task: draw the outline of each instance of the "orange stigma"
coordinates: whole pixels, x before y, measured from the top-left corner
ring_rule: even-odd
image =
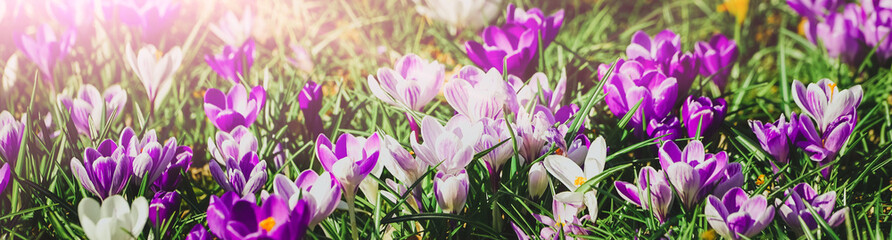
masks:
[[[276,223],[274,218],[272,217],[268,217],[260,222],[259,225],[260,227],[268,232],[272,230]]]
[[[563,155],[563,150],[559,148],[558,147],[555,151],[555,154],[559,155]]]
[[[155,54],[156,60],[160,60],[163,55],[164,54],[160,51],[156,51]]]
[[[574,181],[574,185],[576,186],[580,186],[585,183],[587,179],[583,177],[577,177]]]
[[[828,83],[827,85],[830,89],[830,100],[832,100],[833,95],[835,91],[834,92],[834,88],[838,85],[834,83]]]

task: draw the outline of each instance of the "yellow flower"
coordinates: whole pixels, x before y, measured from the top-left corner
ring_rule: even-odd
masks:
[[[717,7],[717,12],[724,12],[726,11],[735,16],[738,24],[742,24],[746,17],[749,5],[749,0],[726,0],[725,2]]]
[[[717,238],[716,235],[716,233],[714,229],[709,229],[709,230],[702,233],[701,232],[700,239],[707,240],[712,240]]]

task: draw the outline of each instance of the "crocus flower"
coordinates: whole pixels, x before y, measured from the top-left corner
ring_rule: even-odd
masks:
[[[18,55],[14,54],[9,57],[5,63],[2,74],[2,78],[0,78],[0,92],[6,94],[10,94],[10,92],[14,87],[18,79],[19,64],[18,61]]]
[[[43,24],[37,30],[35,38],[31,38],[24,34],[16,34],[15,41],[17,47],[21,51],[33,62],[37,65],[43,76],[44,83],[51,89],[55,89],[54,70],[56,64],[64,59],[68,54],[75,41],[75,36],[74,31],[67,31],[58,39],[49,25]]]
[[[465,170],[461,169],[458,173],[452,173],[438,172],[434,179],[434,191],[438,204],[443,211],[447,213],[459,213],[464,207],[467,197],[469,186],[469,181],[468,176]]]
[[[841,3],[845,3],[837,0],[786,0],[787,4],[795,11],[801,16],[813,21],[823,18],[830,13],[835,13],[839,7]]]
[[[716,34],[711,38],[709,42],[698,42],[695,46],[695,53],[700,62],[700,66],[699,70],[701,75],[705,77],[710,77],[721,92],[727,84],[727,79],[733,66],[733,63],[736,62],[739,54],[736,42],[728,38],[722,34]]]
[[[784,164],[788,163],[789,143],[788,137],[792,127],[796,129],[797,123],[793,118],[789,123],[786,121],[785,117],[782,113],[776,122],[772,123],[762,123],[761,121],[751,120],[750,119],[749,124],[756,136],[756,138],[759,142],[762,149],[771,155],[775,161]],[[772,161],[773,168],[777,171],[777,168]]]
[[[259,206],[253,201],[246,199],[239,199],[236,193],[229,192],[220,197],[212,196],[208,209],[207,220],[210,231],[218,237],[225,240],[240,239],[302,239],[306,232],[312,214],[307,200],[299,200],[293,209],[289,207],[287,200],[275,195],[269,197]]]
[[[713,190],[712,195],[718,196],[722,196],[730,190],[736,187],[742,187],[744,182],[743,172],[743,164],[738,162],[733,162],[726,165],[725,170],[719,178],[714,189]]]
[[[667,76],[676,78],[678,85],[678,96],[683,97],[687,95],[697,75],[698,75],[701,63],[699,58],[692,53],[688,52],[676,54],[670,59],[668,65],[663,66],[663,71]]]
[[[368,85],[371,92],[378,98],[387,103],[397,107],[404,107],[416,111],[422,111],[425,105],[435,98],[443,85],[445,76],[444,66],[436,61],[429,62],[414,54],[408,54],[399,59],[396,63],[395,69],[385,68],[379,68],[377,72],[377,79],[371,75],[368,76]]]
[[[0,166],[0,194],[2,194],[9,182],[10,181],[11,171],[10,165],[7,163],[3,163],[1,168]]]
[[[465,48],[469,58],[478,66],[487,70],[493,68],[497,69],[503,74],[522,76],[526,71],[528,66],[537,56],[541,38],[543,50],[551,43],[562,25],[564,14],[561,10],[546,18],[541,10],[535,8],[526,12],[509,3],[506,16],[507,22],[501,26],[488,26],[481,35],[484,44],[472,41],[466,42]]]
[[[237,193],[243,196],[247,196],[252,195],[261,189],[266,183],[268,177],[266,170],[266,161],[260,161],[258,155],[254,152],[248,152],[238,159],[234,158],[228,158],[225,166],[226,168],[225,173],[221,166],[215,161],[210,161],[210,171],[213,178],[224,190]]]
[[[382,140],[379,158],[380,161],[389,172],[398,180],[408,187],[426,173],[429,167],[428,163],[416,157],[413,157],[397,140],[390,136],[382,133]]]
[[[516,139],[521,139],[518,141],[519,151],[522,158],[520,162],[531,162],[535,160],[543,154],[549,143],[554,143],[556,138],[561,139],[564,134],[558,134],[554,127],[556,122],[553,115],[544,106],[538,105],[531,114],[524,111],[519,112],[516,117],[514,130],[516,135]]]
[[[681,113],[683,123],[687,132],[687,136],[693,138],[696,136],[706,136],[709,134],[724,121],[725,113],[727,109],[726,103],[723,98],[718,98],[714,101],[707,97],[702,97],[696,98],[693,96],[689,96],[682,106]]]
[[[651,119],[647,125],[646,134],[647,137],[653,138],[662,136],[661,138],[653,140],[656,142],[667,141],[672,141],[679,138],[683,137],[681,124],[676,116],[670,115],[660,119]]]
[[[855,111],[861,102],[863,93],[861,86],[857,85],[848,89],[841,89],[832,81],[828,79],[823,79],[815,83],[809,84],[807,88],[802,82],[795,80],[792,85],[793,93],[793,99],[803,112],[813,118],[817,124],[818,130],[826,133],[829,126],[840,118],[846,115],[850,115],[857,116]]]
[[[831,13],[821,22],[810,22],[811,25],[806,33],[807,38],[813,43],[817,44],[820,41],[826,49],[829,56],[833,58],[838,58],[845,62],[853,64],[857,64],[861,62],[867,49],[863,46],[864,38],[863,34],[859,29],[859,24],[855,18],[851,16],[847,16],[842,13]]]
[[[311,229],[330,215],[335,209],[341,196],[341,189],[339,184],[330,173],[324,173],[320,175],[311,170],[304,170],[294,182],[283,175],[279,174],[274,178],[273,187],[275,195],[287,199],[290,207],[294,208],[300,200],[304,200],[308,202],[311,218],[309,225]]]
[[[108,87],[102,95],[97,88],[90,84],[81,87],[75,97],[73,98],[67,94],[60,94],[57,99],[69,112],[73,123],[79,134],[85,135],[91,138],[110,122],[114,121],[121,113],[127,101],[127,93],[119,85],[115,85]]]
[[[100,143],[99,148],[87,148],[84,152],[84,156],[83,163],[76,158],[71,158],[70,165],[71,170],[84,188],[102,199],[105,199],[112,195],[121,193],[132,176],[132,163],[135,156],[134,149],[126,148],[122,143],[126,141],[134,141],[126,129],[121,135],[118,143],[109,138]]]
[[[155,193],[154,197],[151,201],[149,205],[149,220],[156,226],[161,226],[170,219],[171,216],[178,210],[180,202],[180,198],[179,194],[175,191],[169,192],[162,192],[160,191]]]
[[[450,174],[455,174],[464,170],[467,165],[472,161],[475,153],[474,147],[482,134],[483,126],[481,122],[472,122],[463,116],[455,116],[444,126],[432,117],[426,116],[422,121],[422,135],[425,140],[423,144],[418,144],[417,140],[413,138],[411,144],[417,157],[421,160],[426,162],[430,166],[437,166],[438,171]]]
[[[604,91],[607,95],[605,99],[610,110],[616,117],[621,118],[627,114],[631,108],[640,103],[630,122],[633,129],[638,129],[650,119],[661,119],[669,115],[676,102],[678,85],[676,78],[668,77],[658,71],[649,63],[645,61],[625,60],[620,59],[615,64],[614,71],[604,85]],[[602,63],[598,71],[599,78],[603,79],[610,66]],[[672,46],[668,43],[664,43],[665,46]]]
[[[180,47],[174,47],[164,55],[154,45],[148,45],[141,48],[136,55],[129,45],[126,49],[126,58],[131,70],[135,73],[142,83],[145,88],[150,102],[156,110],[159,107],[170,90],[173,83],[173,74],[177,71],[181,64],[183,59],[183,53]]]
[[[466,30],[475,31],[490,22],[494,17],[498,16],[498,11],[501,4],[502,0],[461,0],[457,1],[451,0],[414,0],[418,13],[429,18],[446,23],[451,34],[455,35],[460,30]]]
[[[176,155],[177,143],[175,138],[169,138],[163,146],[159,143],[154,130],[150,130],[145,133],[142,139],[138,138],[133,130],[128,127],[122,132],[120,145],[124,148],[126,153],[134,154],[133,164],[133,173],[137,181],[142,182],[144,178],[150,183],[154,183],[162,174],[167,171],[167,168],[174,159]]]
[[[672,190],[662,170],[658,171],[648,165],[640,170],[639,176],[637,181],[637,185],[622,181],[615,181],[615,188],[622,198],[635,205],[647,209],[651,209],[653,214],[660,223],[665,223],[667,219],[667,215],[672,201]]]
[[[360,182],[370,174],[377,163],[379,156],[380,140],[377,133],[373,133],[368,139],[360,137],[355,137],[351,134],[345,133],[340,136],[335,144],[332,144],[330,140],[324,135],[319,135],[316,141],[316,153],[319,160],[325,170],[330,173],[341,185],[343,192],[350,195],[355,194]]]
[[[666,29],[651,37],[645,31],[638,31],[633,36],[630,44],[626,49],[626,54],[630,60],[634,60],[641,59],[651,61],[663,65],[667,65],[675,55],[681,51],[680,38],[679,36],[670,30]]]
[[[131,236],[140,236],[147,220],[149,211],[147,200],[143,197],[136,198],[131,205],[121,195],[115,195],[103,200],[101,206],[99,202],[91,198],[84,198],[78,205],[78,215],[81,226],[88,239],[97,240],[102,240],[135,239]]]
[[[483,132],[474,148],[475,152],[481,152],[492,149],[480,158],[485,164],[492,180],[497,182],[501,172],[501,168],[514,154],[514,145],[508,124],[511,124],[503,119],[494,120],[486,118],[481,119],[483,127]],[[517,145],[522,145],[522,139],[516,137]]]
[[[228,132],[239,126],[250,127],[256,119],[266,100],[266,92],[262,86],[256,86],[248,93],[243,85],[237,84],[230,89],[227,95],[220,90],[215,88],[208,89],[204,97],[204,109],[206,114],[213,124],[219,129],[223,131]]]
[[[813,123],[805,114],[801,114],[796,122],[798,123],[795,136],[793,142],[796,146],[805,151],[813,161],[817,161],[822,166],[827,164],[833,161],[848,139],[851,135],[854,129],[856,121],[855,114],[843,115],[834,122],[823,132],[817,130]],[[822,170],[822,175],[828,179],[831,168],[827,167]]]
[[[528,192],[531,197],[535,199],[542,195],[548,187],[549,178],[548,180],[547,170],[543,162],[537,162],[531,166],[528,175]]]
[[[538,72],[533,75],[525,84],[520,78],[513,76],[509,76],[508,80],[514,92],[516,92],[516,105],[511,102],[512,111],[516,113],[521,111],[534,102],[545,106],[553,112],[557,112],[561,107],[561,102],[566,91],[566,76],[564,73],[553,88],[549,85],[549,81],[547,77],[544,73]]]
[[[782,218],[787,224],[791,228],[800,235],[804,233],[800,221],[803,221],[808,230],[814,230],[819,226],[816,218],[820,218],[833,228],[843,223],[849,210],[848,206],[834,212],[837,196],[835,191],[831,191],[820,195],[807,183],[800,183],[793,188],[785,191],[786,200],[775,199],[775,204],[779,206],[778,210]],[[808,206],[813,207],[818,216],[812,215]]]
[[[474,121],[485,117],[495,119],[500,118],[504,112],[502,108],[514,98],[514,94],[510,89],[507,83],[502,79],[502,75],[497,71],[490,69],[487,73],[479,68],[471,66],[465,66],[445,85],[444,94],[447,101],[458,113],[467,117]]]
[[[726,152],[720,152],[716,154],[706,154],[703,145],[699,140],[694,140],[689,142],[683,151],[672,141],[666,142],[662,145],[659,151],[659,158],[662,169],[666,169],[667,176],[678,194],[681,201],[686,208],[690,209],[712,191],[716,184],[722,177],[728,164],[728,158]]]
[[[0,115],[0,154],[5,160],[5,162],[14,165],[17,161],[21,146],[24,130],[25,116],[22,116],[22,120],[17,120],[7,111],[3,111]]]
[[[545,158],[545,166],[549,173],[556,178],[571,191],[576,191],[576,189],[592,178],[603,172],[606,161],[607,146],[604,138],[599,136],[590,147],[582,168],[572,160],[566,157],[558,155],[552,155]],[[593,218],[597,216],[598,209],[595,191],[589,191],[584,193],[584,202],[589,211],[589,215]]]
[[[132,27],[140,28],[143,41],[154,44],[160,43],[161,37],[165,36],[165,32],[169,31],[174,22],[174,17],[179,11],[179,4],[168,0],[155,0],[151,1],[141,1],[138,3],[134,1],[120,1],[115,5],[118,16],[122,22]]]
[[[734,240],[747,238],[748,239],[756,235],[764,229],[772,220],[774,216],[775,210],[774,206],[769,206],[765,197],[760,195],[755,196],[751,198],[740,188],[734,188],[729,191],[720,199],[714,195],[709,196],[706,202],[705,213],[708,223],[717,233],[725,238]]]
[[[581,193],[569,192],[563,192],[555,195],[553,200],[552,211],[553,218],[543,215],[533,214],[533,217],[543,224],[550,226],[539,231],[541,239],[561,239],[561,234],[585,235],[589,232],[582,227],[582,221],[587,220],[589,216],[585,216],[581,218],[576,216],[583,207],[583,197]],[[564,238],[571,239],[576,239],[565,235]]]
[[[187,236],[186,235],[185,240],[211,240],[211,237],[209,233],[208,235],[208,230],[201,224],[203,223],[197,223],[189,232]]]
[[[866,20],[865,18],[862,24],[861,31],[863,33],[865,42],[870,49],[876,48],[876,55],[882,63],[886,63],[892,56],[892,39],[887,37],[892,31],[892,8],[879,7],[874,10],[868,10],[869,4],[872,1],[863,1],[862,6],[866,15]]]
[[[223,166],[227,166],[228,159],[242,159],[247,155],[258,150],[258,142],[255,136],[251,133],[249,129],[243,126],[237,126],[230,132],[218,131],[216,135],[215,140],[208,137],[208,150],[217,162]]]
[[[237,84],[242,80],[247,78],[254,60],[254,52],[255,44],[253,40],[249,40],[241,45],[231,45],[225,46],[220,54],[212,55],[205,55],[205,60],[210,67],[220,76]]]
[[[238,19],[234,13],[230,11],[225,14],[217,23],[212,23],[209,27],[210,31],[215,34],[218,38],[222,40],[225,45],[230,46],[240,46],[246,42],[251,37],[253,24],[253,17],[250,7],[246,7],[243,11],[242,18]]]
[[[308,81],[304,87],[300,92],[299,99],[300,108],[305,120],[305,126],[308,130],[311,136],[317,136],[323,132],[323,122],[320,116],[322,105],[323,104],[322,86],[313,81]]]
[[[166,167],[158,179],[153,183],[153,189],[157,191],[174,191],[182,180],[183,178],[183,174],[188,170],[192,163],[193,152],[189,146],[178,146],[175,151],[174,158]]]

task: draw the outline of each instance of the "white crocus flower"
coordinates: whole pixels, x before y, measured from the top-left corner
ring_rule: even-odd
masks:
[[[607,153],[606,143],[603,137],[599,137],[591,143],[582,168],[572,160],[566,157],[558,155],[553,155],[546,157],[544,161],[547,171],[556,178],[571,191],[575,191],[579,187],[592,178],[603,172],[606,160],[606,151]],[[598,209],[595,191],[587,191],[584,196],[584,201],[592,218],[596,217]]]
[[[114,195],[104,200],[101,206],[99,202],[91,198],[86,198],[81,201],[78,206],[78,212],[81,226],[88,238],[93,240],[130,239],[141,234],[148,217],[148,202],[144,197],[140,197],[134,200],[131,206],[121,195]]]
[[[14,85],[17,80],[17,73],[19,68],[17,55],[13,54],[7,61],[3,69],[2,75],[2,79],[0,79],[3,92],[7,92],[13,89]]]
[[[241,46],[251,36],[253,24],[253,17],[250,8],[245,8],[241,19],[238,19],[233,12],[229,12],[215,24],[210,24],[210,30],[228,46]]]
[[[420,14],[435,20],[444,22],[448,24],[450,33],[454,35],[459,30],[467,30],[474,31],[485,25],[491,20],[498,15],[502,0],[414,0],[417,5],[416,9]]]
[[[145,87],[149,99],[156,110],[171,88],[173,74],[177,71],[183,60],[183,53],[180,47],[174,47],[168,53],[164,54],[152,45],[142,47],[136,55],[129,45],[126,50],[126,58],[130,68],[134,71]]]

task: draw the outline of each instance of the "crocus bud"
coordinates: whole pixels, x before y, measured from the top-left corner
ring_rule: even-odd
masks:
[[[464,207],[468,191],[469,180],[465,170],[461,170],[458,174],[448,174],[441,172],[438,173],[435,179],[434,184],[435,195],[439,205],[443,210],[443,212],[450,213],[459,213]]]
[[[539,162],[531,166],[529,173],[529,193],[532,198],[537,198],[543,194],[547,188],[548,184],[548,176],[543,162]]]
[[[187,240],[210,240],[211,237],[206,228],[200,223],[198,223],[193,227],[185,238]]]
[[[716,125],[721,124],[727,109],[725,99],[719,98],[713,101],[707,97],[702,97],[696,98],[690,95],[685,102],[681,110],[682,119],[688,137],[701,136],[706,136]]]
[[[149,208],[149,218],[152,223],[156,226],[160,226],[171,217],[172,214],[178,209],[180,201],[179,193],[175,192],[157,192],[151,202]]]

